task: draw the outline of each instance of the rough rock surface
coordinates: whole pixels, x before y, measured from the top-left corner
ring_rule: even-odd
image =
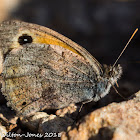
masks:
[[[48,116],[50,117],[43,118],[39,125],[39,129],[38,132],[42,134],[47,136],[46,134],[48,134],[48,137],[45,138],[47,139],[50,135],[50,138],[56,137],[54,138],[59,138],[61,137],[61,133],[64,132],[66,132],[67,128],[67,127],[72,125],[74,121],[70,118],[68,117],[60,117],[53,115]]]
[[[1,125],[0,129],[1,133],[9,132],[13,132],[16,134],[25,134],[29,133],[34,134],[43,134],[43,136],[48,136],[46,139],[50,136],[52,140],[52,137],[59,139],[62,134],[61,140],[62,139],[66,140],[68,139],[72,139],[77,140],[82,138],[82,140],[90,139],[94,139],[98,140],[103,139],[121,140],[136,139],[134,140],[140,139],[140,104],[140,91],[139,91],[134,98],[127,101],[122,102],[118,103],[113,103],[101,108],[91,112],[91,113],[82,118],[76,125],[76,127],[74,122],[78,112],[79,108],[73,105],[70,105],[69,107],[62,109],[56,111],[55,115],[50,115],[44,112],[38,112],[32,116],[28,118],[20,118],[19,122],[17,121],[17,117],[13,114],[9,115],[6,119],[7,113],[10,114],[10,110],[6,109],[3,105],[1,108],[1,112],[6,111],[0,114]],[[25,139],[22,137],[13,137],[15,138],[19,140]],[[47,133],[48,135],[45,134]]]
[[[5,109],[5,113],[1,114],[3,113],[0,113],[0,140],[2,140],[3,136],[4,138],[7,133],[8,132],[12,130],[17,127],[17,121],[18,117],[17,117],[12,114],[13,113],[9,114],[9,115],[6,119],[5,114],[6,116],[7,112],[11,113],[10,112],[7,107],[7,109],[5,108],[4,108],[4,106],[1,108]],[[0,112],[2,110],[0,107]]]
[[[0,140],[2,140],[2,138],[6,135],[7,131],[5,127],[1,125],[0,126]]]
[[[74,104],[71,104],[71,105],[65,108],[57,110],[55,114],[57,115],[52,115],[52,114],[50,115],[45,112],[36,112],[33,116],[27,117],[29,118],[20,117],[20,122],[22,126],[28,127],[31,131],[36,133],[39,132],[44,134],[46,132],[57,132],[57,133],[59,132],[66,131],[67,127],[71,125],[74,121],[71,114],[76,111],[77,108],[76,107]]]
[[[20,121],[22,126],[23,125],[27,127],[33,132],[38,132],[38,127],[40,122],[42,118],[50,116],[46,113],[44,112],[36,112],[33,116],[26,118],[22,118],[21,116]]]
[[[81,140],[94,139],[99,140],[103,139],[122,140],[126,140],[130,139],[139,140],[140,138],[140,90],[137,94],[136,92],[136,97],[131,100],[126,101],[119,103],[113,103],[107,106],[97,110],[93,112],[88,115],[77,124],[77,126],[67,132],[62,135],[62,140],[72,139],[73,140]]]

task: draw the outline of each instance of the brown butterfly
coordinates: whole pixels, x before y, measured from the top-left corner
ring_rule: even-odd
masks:
[[[38,111],[45,109],[55,109],[62,108],[69,105],[70,103],[74,103],[90,101],[92,100],[96,102],[108,94],[111,87],[120,77],[122,73],[122,69],[120,65],[114,66],[101,66],[100,63],[83,48],[69,39],[58,33],[48,28],[37,25],[19,21],[12,20],[14,21],[6,21],[0,24],[0,70],[2,78],[2,92],[6,97],[8,101],[8,105],[12,107],[16,111],[18,115],[29,116]]]

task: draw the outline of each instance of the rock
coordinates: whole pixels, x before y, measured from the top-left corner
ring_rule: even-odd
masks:
[[[18,117],[14,116],[12,116],[14,117],[8,120],[5,116],[4,118],[3,114],[0,113],[0,122],[3,127],[5,127],[8,132],[12,130],[17,127],[17,121]]]
[[[6,127],[5,127],[0,124],[0,140],[2,140],[2,138],[4,138],[7,132]]]
[[[49,117],[43,118],[40,124],[39,123],[39,128],[38,132],[42,134],[43,134],[47,133],[49,138],[49,134],[53,135],[50,137],[60,137],[62,132],[66,131],[68,126],[71,126],[73,123],[74,122],[73,119],[69,119],[71,118],[64,116],[66,117],[59,117],[55,115],[50,115]]]
[[[0,108],[0,122],[2,126],[6,127],[6,129],[8,132],[12,130],[17,127],[17,120],[18,118],[12,110],[5,105],[1,105]]]
[[[60,117],[68,116],[68,117],[72,118],[76,118],[76,114],[77,115],[79,110],[79,106],[74,105],[76,104],[71,104],[67,107],[63,108],[56,111],[56,115]]]
[[[74,122],[70,115],[76,111],[77,109],[77,107],[73,104],[65,108],[57,110],[56,115],[48,115],[47,113],[43,112],[36,112],[33,116],[26,118],[20,117],[21,126],[25,126],[27,128],[33,133],[39,133],[44,135],[47,139],[52,137],[59,138],[61,137],[61,132],[62,132],[66,131],[68,126],[71,126]],[[76,112],[75,114],[77,114]]]
[[[47,113],[43,112],[36,112],[33,116],[26,118],[20,117],[20,120],[21,124],[25,126],[29,129],[34,132],[38,132],[38,129],[40,121],[42,118],[49,116]]]
[[[72,139],[73,140],[81,140],[94,139],[98,140],[105,139],[122,140],[133,139],[137,140],[140,139],[140,91],[134,95],[136,95],[136,97],[131,100],[126,101],[119,103],[113,103],[107,106],[97,110],[93,112],[88,115],[83,119],[79,122],[75,128],[71,128],[69,131],[62,134],[62,140]]]
[[[56,113],[56,115],[48,115],[47,113],[43,112],[36,112],[34,115],[27,118],[21,117],[20,118],[21,125],[25,126],[30,130],[37,133],[39,130],[39,132],[44,134],[46,132],[59,132],[66,131],[68,126],[72,124],[75,121],[70,117],[72,117],[71,114],[77,110],[77,107],[73,104],[71,104],[71,105],[65,108],[57,110]],[[77,114],[76,112],[75,114]]]

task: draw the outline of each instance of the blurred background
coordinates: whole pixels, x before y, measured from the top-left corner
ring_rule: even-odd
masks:
[[[140,28],[140,0],[85,0],[0,0],[0,21],[8,19],[17,19],[22,20],[28,22],[34,23],[48,27],[62,34],[71,39],[85,48],[102,64],[113,64],[117,58],[132,34],[136,28]],[[123,75],[119,82],[119,92],[126,97],[136,92],[140,89],[140,30],[135,36],[131,42],[129,46],[119,61],[123,68]],[[113,96],[119,96],[115,95],[113,92]]]

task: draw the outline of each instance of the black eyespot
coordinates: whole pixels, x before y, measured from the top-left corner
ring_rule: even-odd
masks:
[[[26,105],[26,102],[23,102],[22,105]]]
[[[23,45],[27,43],[32,43],[33,41],[32,37],[27,34],[24,34],[18,38],[18,41],[20,45]]]

